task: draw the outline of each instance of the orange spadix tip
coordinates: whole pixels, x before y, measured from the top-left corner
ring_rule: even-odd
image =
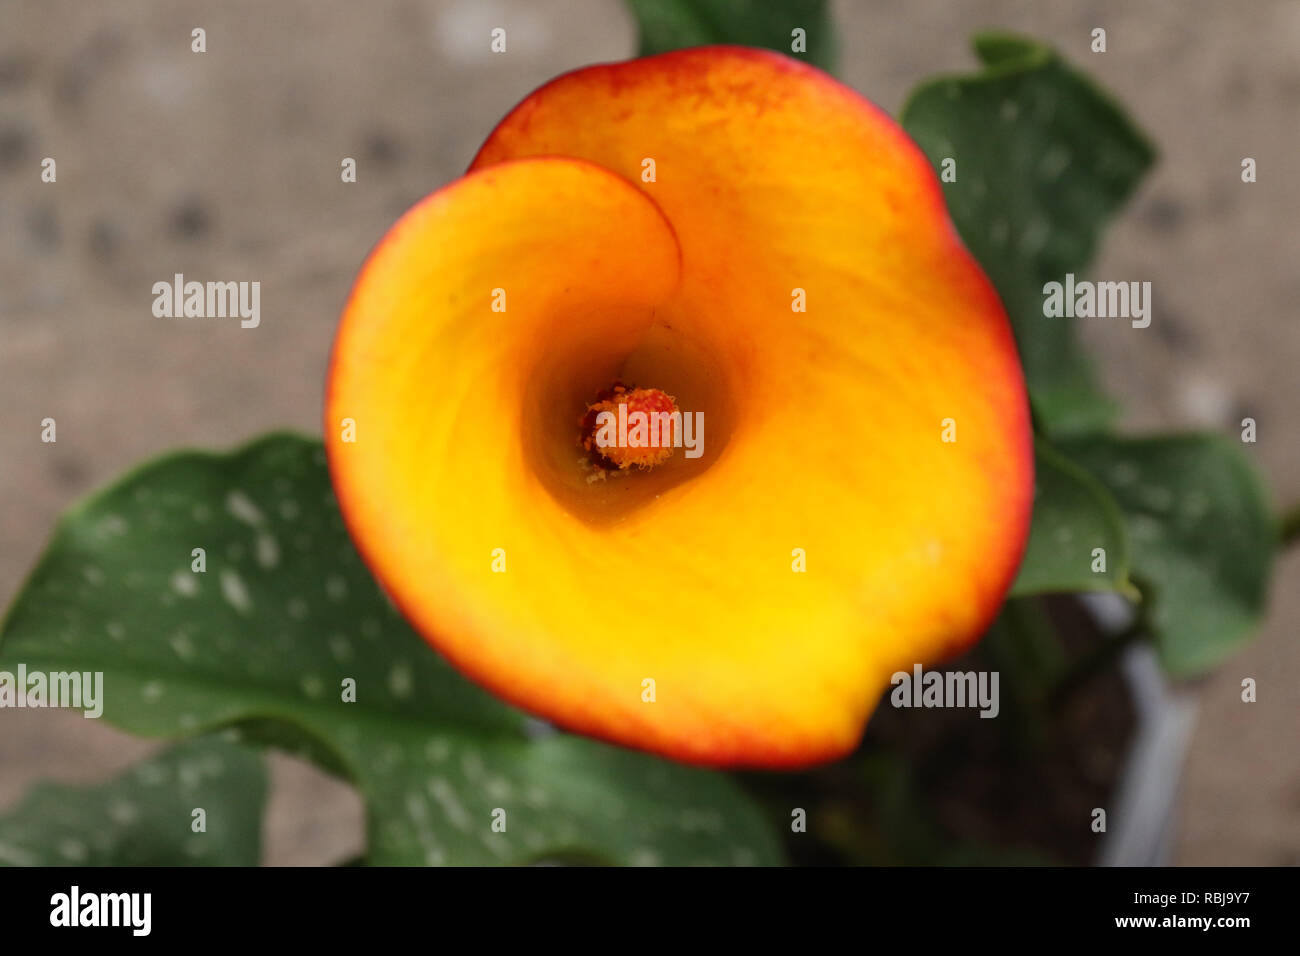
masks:
[[[633,467],[649,469],[672,458],[677,430],[681,427],[679,411],[673,397],[658,389],[648,388],[630,388],[618,383],[597,395],[597,401],[589,404],[581,422],[581,446],[591,454],[596,465],[607,469],[625,471]]]

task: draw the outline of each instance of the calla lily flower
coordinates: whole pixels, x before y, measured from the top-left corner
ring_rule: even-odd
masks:
[[[934,170],[894,120],[821,71],[775,53],[713,46],[576,70],[534,91],[495,128],[466,175],[419,202],[383,238],[364,265],[343,313],[330,368],[325,427],[332,478],[347,525],[365,561],[413,627],[464,673],[502,698],[569,729],[696,764],[795,768],[850,752],[893,673],[960,653],[985,631],[1013,579],[1025,544],[1033,494],[1032,436],[1022,372],[1001,301],[952,228]],[[583,419],[614,386],[668,397],[683,414],[702,413],[704,452],[596,474]]]

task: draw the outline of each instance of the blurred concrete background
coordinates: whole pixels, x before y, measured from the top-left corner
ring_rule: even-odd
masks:
[[[317,432],[325,361],[340,306],[367,250],[399,214],[421,196],[460,174],[494,123],[532,88],[564,69],[632,54],[635,30],[618,0],[234,0],[230,2],[2,0],[0,27],[0,604],[13,597],[61,508],[140,459],[176,445],[229,446],[268,428],[287,425]],[[923,76],[972,67],[967,37],[979,27],[1009,27],[1051,42],[1118,96],[1161,148],[1162,162],[1106,242],[1097,275],[1153,281],[1156,318],[1139,334],[1123,323],[1085,323],[1085,336],[1134,428],[1212,427],[1230,430],[1247,413],[1259,421],[1259,444],[1248,448],[1267,472],[1279,503],[1300,501],[1300,325],[1296,324],[1300,206],[1300,2],[1078,0],[1055,3],[864,0],[836,3],[843,79],[893,113]],[[1189,864],[1300,863],[1300,554],[1279,565],[1270,615],[1258,641],[1200,686],[1201,712],[1184,790],[1176,861]],[[154,746],[67,712],[6,711],[0,715],[0,811],[11,805],[34,779],[98,780],[132,762]],[[361,849],[361,807],[349,790],[293,760],[276,758],[267,852],[271,863],[328,863]],[[153,318],[151,284],[177,272],[198,278],[258,279],[262,284],[262,326],[242,331],[237,322],[169,323]],[[490,55],[487,36],[495,25],[508,29],[509,53]],[[1241,677],[1259,680],[1259,703],[1239,703]],[[1108,30],[1108,53],[1089,52],[1090,30]],[[1259,182],[1239,181],[1243,156],[1258,160]],[[41,159],[57,159],[58,184],[40,182]],[[357,158],[357,183],[340,183],[340,160]],[[40,421],[57,419],[58,443],[40,443]],[[207,53],[190,52],[190,30],[206,29]]]

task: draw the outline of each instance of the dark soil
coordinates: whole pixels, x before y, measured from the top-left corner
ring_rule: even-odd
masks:
[[[1096,861],[1102,836],[1092,831],[1093,808],[1108,808],[1135,723],[1129,692],[1113,660],[1064,693],[1055,693],[1063,675],[1106,643],[1078,604],[1070,599],[1014,603],[1031,613],[1050,652],[1065,656],[1036,670],[1028,665],[1024,635],[1008,638],[1007,614],[972,653],[926,670],[955,671],[999,670],[1001,711],[996,719],[980,719],[978,709],[892,707],[886,694],[872,719],[859,750],[844,762],[799,775],[750,775],[747,780],[789,833],[792,810],[798,806],[807,812],[807,833],[790,832],[787,851],[799,864],[999,864],[1048,863],[1086,865]]]

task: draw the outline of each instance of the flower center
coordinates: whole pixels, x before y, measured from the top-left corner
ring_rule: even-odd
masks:
[[[580,444],[590,454],[593,464],[604,470],[625,472],[632,468],[649,469],[668,461],[682,441],[682,416],[673,397],[656,388],[629,388],[620,383],[616,383],[596,396],[596,401],[588,405],[581,422]]]

